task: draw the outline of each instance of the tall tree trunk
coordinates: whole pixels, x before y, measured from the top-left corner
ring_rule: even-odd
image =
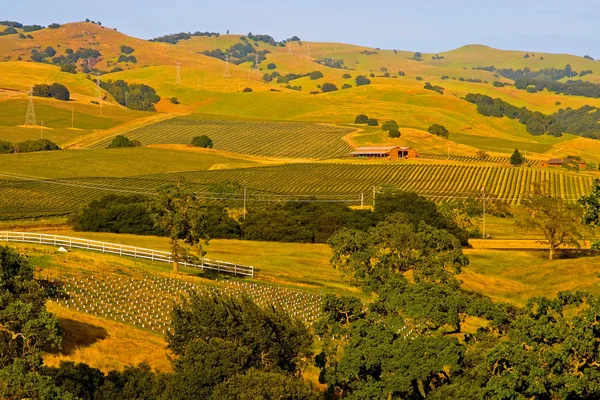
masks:
[[[554,260],[556,256],[556,249],[555,245],[551,242],[550,243],[549,259],[551,260]]]

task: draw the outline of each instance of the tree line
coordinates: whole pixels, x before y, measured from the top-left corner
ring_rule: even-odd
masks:
[[[196,31],[195,33],[187,32],[188,33],[183,32],[172,34],[162,36],[151,39],[148,41],[155,42],[163,42],[173,44],[177,44],[181,40],[189,40],[192,36],[207,37],[213,37],[211,36],[219,37],[221,33],[213,32],[204,32]]]
[[[597,139],[600,138],[600,130],[598,123],[600,120],[600,111],[596,107],[587,105],[575,110],[569,108],[565,109],[561,109],[554,114],[548,115],[535,111],[531,111],[525,107],[517,107],[506,102],[499,98],[494,99],[490,96],[479,94],[468,94],[464,99],[477,105],[477,111],[484,116],[491,116],[500,118],[505,116],[512,119],[516,119],[526,126],[527,131],[533,135],[542,135],[546,133],[558,137],[562,136],[563,133],[570,133],[585,137]]]
[[[129,84],[123,80],[117,80],[115,81],[109,80],[105,82],[103,81],[100,82],[101,87],[111,94],[118,103],[132,110],[155,111],[154,105],[161,99],[154,88],[144,84]]]
[[[29,140],[21,142],[16,143],[12,143],[7,141],[0,141],[0,154],[25,153],[29,152],[50,151],[61,150],[61,148],[53,142],[47,139],[38,139],[36,140]]]

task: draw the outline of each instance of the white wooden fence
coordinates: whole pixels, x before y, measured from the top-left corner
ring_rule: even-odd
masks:
[[[36,233],[5,231],[0,231],[0,241],[11,242],[36,243],[55,246],[59,246],[67,248],[75,248],[106,253],[145,259],[153,261],[168,263],[173,263],[171,253],[163,251],[97,241],[85,239]],[[179,262],[180,266],[216,271],[220,273],[229,273],[237,275],[248,276],[254,278],[254,267],[242,265],[227,262],[202,258],[199,264],[195,264],[186,262]]]

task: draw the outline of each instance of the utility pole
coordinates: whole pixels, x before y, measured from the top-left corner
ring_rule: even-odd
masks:
[[[449,141],[447,144],[447,159],[450,160],[449,149]]]
[[[228,53],[225,57],[225,64],[224,79],[229,79],[231,76],[229,70],[229,57]]]
[[[246,207],[246,186],[244,183],[244,191],[243,208],[243,218],[245,221],[246,217],[246,212],[247,214]]]
[[[373,186],[373,198],[372,200],[373,204],[373,208],[375,208],[376,194],[376,188],[377,187]]]

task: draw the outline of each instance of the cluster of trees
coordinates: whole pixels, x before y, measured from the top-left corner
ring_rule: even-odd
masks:
[[[401,133],[399,129],[398,123],[394,120],[390,120],[385,122],[384,122],[381,127],[384,132],[388,132],[388,136],[391,138],[397,138],[401,137]]]
[[[263,50],[257,51],[250,43],[237,43],[225,51],[220,50],[222,49],[208,50],[201,53],[203,54],[217,59],[225,60],[228,55],[231,62],[237,65],[247,62],[253,62],[253,67],[256,62],[256,55],[258,55],[259,63],[266,60],[266,55],[271,52],[268,50]]]
[[[170,34],[148,40],[154,42],[164,42],[172,44],[177,44],[181,40],[187,40],[194,36],[203,37],[201,36],[210,37],[214,36],[219,37],[221,33],[211,32],[202,32],[198,31],[194,33],[187,32],[189,33],[182,32],[173,34]]]
[[[129,63],[137,63],[137,58],[133,55],[131,54],[135,51],[132,47],[125,45],[120,46],[121,53],[117,61],[117,63],[122,63],[120,62]]]
[[[358,86],[362,86],[369,85],[371,82],[371,80],[366,77],[362,75],[358,75],[355,79],[355,83],[358,88]]]
[[[424,87],[424,89],[429,90],[431,90],[443,95],[445,89],[442,87],[435,85],[430,84],[432,83],[427,82]]]
[[[9,27],[11,26],[7,27],[2,31],[0,32],[0,36],[5,36],[15,34],[19,33],[18,32],[14,27]]]
[[[299,374],[311,360],[313,339],[307,327],[299,320],[273,307],[261,308],[245,297],[239,298],[216,293],[194,293],[173,308],[171,331],[165,337],[172,356],[173,373],[154,373],[147,364],[125,367],[124,371],[110,371],[106,374],[83,363],[63,362],[57,367],[43,367],[42,351],[59,349],[63,340],[58,320],[47,310],[45,289],[34,278],[33,267],[17,251],[7,247],[0,247],[0,386],[0,397],[4,399],[134,399],[161,400],[266,398],[316,400],[316,396]]]
[[[335,84],[329,83],[324,83],[321,87],[322,92],[324,93],[336,91],[338,90],[338,88]]]
[[[108,148],[122,148],[141,147],[142,143],[138,140],[131,140],[127,137],[123,135],[117,135],[111,142],[107,147]]]
[[[210,187],[210,193],[219,194],[212,197],[227,198],[231,200],[205,200],[197,196],[189,201],[194,203],[194,221],[195,227],[194,237],[219,238],[288,242],[324,243],[336,232],[345,227],[364,231],[376,225],[392,213],[402,212],[408,215],[405,219],[417,225],[420,220],[426,220],[431,225],[451,231],[463,244],[467,244],[469,234],[458,225],[455,220],[442,214],[435,204],[413,193],[395,192],[388,190],[378,195],[375,210],[353,210],[342,204],[302,202],[294,201],[253,205],[249,207],[245,219],[234,219],[235,211],[242,208],[241,197],[241,185],[234,183],[226,183]],[[158,224],[152,226],[153,214],[156,221],[165,216],[163,209],[150,199],[138,196],[122,196],[110,195],[92,202],[70,220],[75,230],[140,234],[153,234],[169,236],[169,230]],[[178,194],[185,191],[180,188]]]
[[[268,35],[261,34],[255,35],[250,32],[247,36],[247,38],[256,42],[262,42],[274,46],[284,47],[289,42],[300,42],[300,38],[298,36],[294,36],[291,38],[278,42],[272,37]],[[241,40],[246,40],[246,38],[242,36]]]
[[[322,60],[320,59],[314,61],[318,63],[329,67],[339,69],[348,69],[345,65],[343,59],[326,58]]]
[[[31,152],[48,151],[61,150],[61,148],[53,142],[47,139],[39,139],[37,140],[29,140],[22,142],[17,143],[13,143],[6,141],[0,141],[0,154],[24,153]]]
[[[600,130],[598,123],[600,120],[600,110],[592,106],[584,106],[576,110],[570,108],[562,109],[551,115],[546,115],[540,112],[531,111],[525,107],[520,108],[512,105],[499,98],[494,99],[487,95],[475,94],[468,94],[464,99],[476,105],[479,113],[485,116],[506,117],[517,120],[526,125],[527,131],[533,135],[541,135],[547,133],[554,136],[560,137],[564,133],[570,133],[591,138],[600,138]]]
[[[600,98],[600,84],[578,80],[571,80],[564,82],[559,82],[547,79],[534,78],[530,79],[522,79],[515,81],[515,86],[517,89],[526,90],[531,93],[535,93],[546,89],[550,92],[567,95],[580,96],[592,98]]]
[[[200,136],[196,136],[192,139],[191,144],[192,146],[206,148],[213,148],[213,143],[211,139],[206,135],[202,135]]]
[[[498,69],[494,66],[472,67],[473,70],[481,70],[491,72],[496,72],[496,73],[514,81],[525,79],[533,79],[542,78],[557,81],[566,77],[570,78],[578,76],[577,72],[572,70],[571,64],[567,64],[564,69],[547,68],[536,71],[532,71],[528,66],[523,69]]]
[[[434,135],[439,136],[444,138],[448,138],[449,136],[449,132],[443,125],[437,124],[433,124],[428,128],[428,132]]]
[[[80,48],[76,51],[70,48],[67,48],[64,55],[56,56],[56,50],[49,46],[42,53],[33,48],[31,59],[36,62],[47,62],[47,58],[52,57],[52,64],[61,66],[61,70],[67,72],[76,73],[76,65],[79,60],[84,60],[82,70],[87,73],[91,71],[94,64],[100,59],[101,55],[100,51],[89,48]]]
[[[370,118],[366,115],[364,114],[360,114],[356,116],[354,124],[366,124],[370,126],[377,126],[378,124],[378,120],[374,118]]]
[[[63,84],[54,83],[50,85],[42,84],[38,84],[34,85],[33,90],[33,95],[40,97],[50,97],[54,98],[58,100],[67,101],[70,99],[70,92]]]
[[[101,87],[111,94],[118,103],[132,110],[155,111],[154,104],[160,101],[160,97],[156,92],[154,88],[144,84],[129,84],[123,80],[119,80],[115,81],[109,80],[107,82],[101,81]]]

